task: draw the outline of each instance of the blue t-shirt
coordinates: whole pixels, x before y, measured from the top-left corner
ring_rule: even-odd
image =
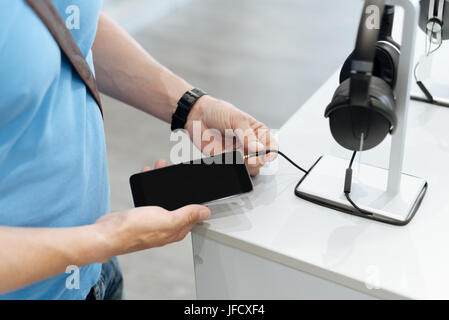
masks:
[[[109,184],[103,123],[99,109],[83,82],[72,68],[46,27],[23,0],[0,0],[0,225],[28,227],[69,227],[90,224],[109,211]],[[74,273],[65,273],[10,293],[0,295],[0,299],[84,299],[93,285],[98,281],[101,268],[100,263],[79,268],[80,289],[76,289]],[[56,6],[93,71],[92,46],[95,37],[102,0],[53,0]],[[67,278],[74,280],[66,286]],[[9,245],[2,242],[1,246]]]

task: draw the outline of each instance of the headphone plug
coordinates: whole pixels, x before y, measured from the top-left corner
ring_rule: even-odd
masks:
[[[346,170],[345,177],[344,188],[344,192],[345,194],[349,194],[351,192],[352,178],[352,170],[351,168],[347,168]]]

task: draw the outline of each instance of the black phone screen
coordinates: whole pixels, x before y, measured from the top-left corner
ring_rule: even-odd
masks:
[[[252,182],[241,153],[237,151],[233,151],[208,158],[201,159],[136,174],[130,177],[130,183],[135,207],[146,206],[159,206],[169,210],[174,210],[189,204],[200,204],[236,195],[243,193],[250,192],[253,188]]]

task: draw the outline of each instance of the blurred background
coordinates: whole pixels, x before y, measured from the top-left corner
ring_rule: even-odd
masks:
[[[321,85],[330,75],[340,67],[353,47],[362,4],[359,0],[124,0],[104,0],[104,11],[117,21],[156,59],[192,84],[205,90],[212,95],[229,101],[273,128],[278,129]],[[133,206],[128,180],[130,175],[138,171],[146,165],[152,166],[157,159],[170,157],[169,125],[107,97],[103,97],[111,187],[112,211],[123,210]],[[190,235],[180,243],[119,257],[125,277],[126,298],[131,299],[196,299],[191,241]]]

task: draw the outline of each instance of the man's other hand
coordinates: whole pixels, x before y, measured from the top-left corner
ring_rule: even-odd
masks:
[[[169,211],[159,207],[140,207],[121,212],[115,212],[107,214],[99,219],[95,224],[110,243],[111,251],[113,255],[124,254],[155,247],[159,247],[174,242],[181,241],[198,222],[206,220],[210,217],[210,209],[205,206],[199,205],[189,205],[173,211]],[[166,160],[158,160],[155,165],[155,169],[161,168],[167,166]],[[146,167],[141,170],[146,171],[151,170],[150,167]]]

